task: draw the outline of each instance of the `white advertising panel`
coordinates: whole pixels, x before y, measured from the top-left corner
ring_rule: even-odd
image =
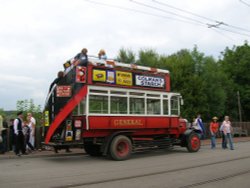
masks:
[[[140,86],[147,87],[162,88],[165,86],[165,82],[164,78],[158,77],[147,76],[141,75],[136,75],[135,78],[135,85]]]

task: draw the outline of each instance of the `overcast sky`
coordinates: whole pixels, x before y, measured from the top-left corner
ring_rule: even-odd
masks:
[[[0,108],[7,110],[16,110],[16,100],[34,99],[35,104],[43,106],[50,84],[56,76],[58,71],[63,69],[62,63],[74,56],[84,47],[88,48],[88,55],[97,55],[99,49],[105,49],[109,58],[115,58],[122,47],[136,51],[150,48],[161,54],[169,55],[183,49],[192,49],[196,44],[200,52],[219,58],[220,54],[227,46],[231,48],[235,45],[242,45],[250,36],[250,0],[241,1],[237,0],[159,0],[155,1],[149,0],[98,0],[92,1],[76,0],[0,0]]]

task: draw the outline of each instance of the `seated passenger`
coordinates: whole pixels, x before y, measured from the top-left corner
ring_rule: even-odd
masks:
[[[102,49],[101,49],[98,54],[99,59],[106,60],[107,60],[106,52]]]
[[[83,66],[87,66],[88,62],[88,57],[87,52],[89,51],[85,48],[83,48],[81,52],[77,54],[74,58],[74,60],[75,60],[79,62],[75,65]]]

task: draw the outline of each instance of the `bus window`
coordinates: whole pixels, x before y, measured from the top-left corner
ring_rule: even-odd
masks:
[[[79,105],[79,115],[85,115],[86,113],[85,109],[86,111],[86,100],[81,100],[80,104]]]
[[[118,95],[126,95],[126,92],[122,91],[112,91],[109,93],[113,94]]]
[[[115,96],[111,96],[111,114],[127,114],[127,97],[121,97]]]
[[[160,98],[160,95],[156,94],[147,94],[147,97],[151,97]]]
[[[130,98],[130,114],[145,114],[145,107],[144,98]]]
[[[107,94],[108,92],[109,91],[103,90],[90,89],[90,93],[103,94]]]
[[[82,100],[74,109],[72,113],[72,115],[77,116],[81,115],[85,115],[86,113],[85,108],[86,110],[86,101],[84,100]]]
[[[172,96],[171,101],[171,115],[178,115],[179,114],[178,101],[178,96]]]
[[[165,115],[169,115],[169,109],[168,104],[168,100],[164,99],[163,102],[163,114]]]
[[[160,99],[147,99],[147,114],[151,114],[153,115],[157,114],[161,114],[160,105],[161,107]]]
[[[108,114],[108,96],[102,96],[94,95],[90,95],[89,98],[89,113],[106,114]]]
[[[136,92],[130,92],[129,94],[132,96],[142,96],[142,98],[145,94],[146,93]]]

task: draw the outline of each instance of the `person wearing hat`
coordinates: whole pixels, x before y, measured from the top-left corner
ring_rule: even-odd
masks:
[[[17,115],[18,116],[14,121],[14,131],[16,139],[16,147],[15,152],[17,156],[21,156],[20,152],[21,150],[22,154],[26,154],[26,150],[24,142],[23,125],[23,112],[18,112]]]
[[[213,117],[212,119],[212,123],[211,121],[209,128],[211,136],[211,149],[215,149],[216,147],[216,135],[218,131],[219,127],[219,123],[217,122],[218,118],[217,117]]]

